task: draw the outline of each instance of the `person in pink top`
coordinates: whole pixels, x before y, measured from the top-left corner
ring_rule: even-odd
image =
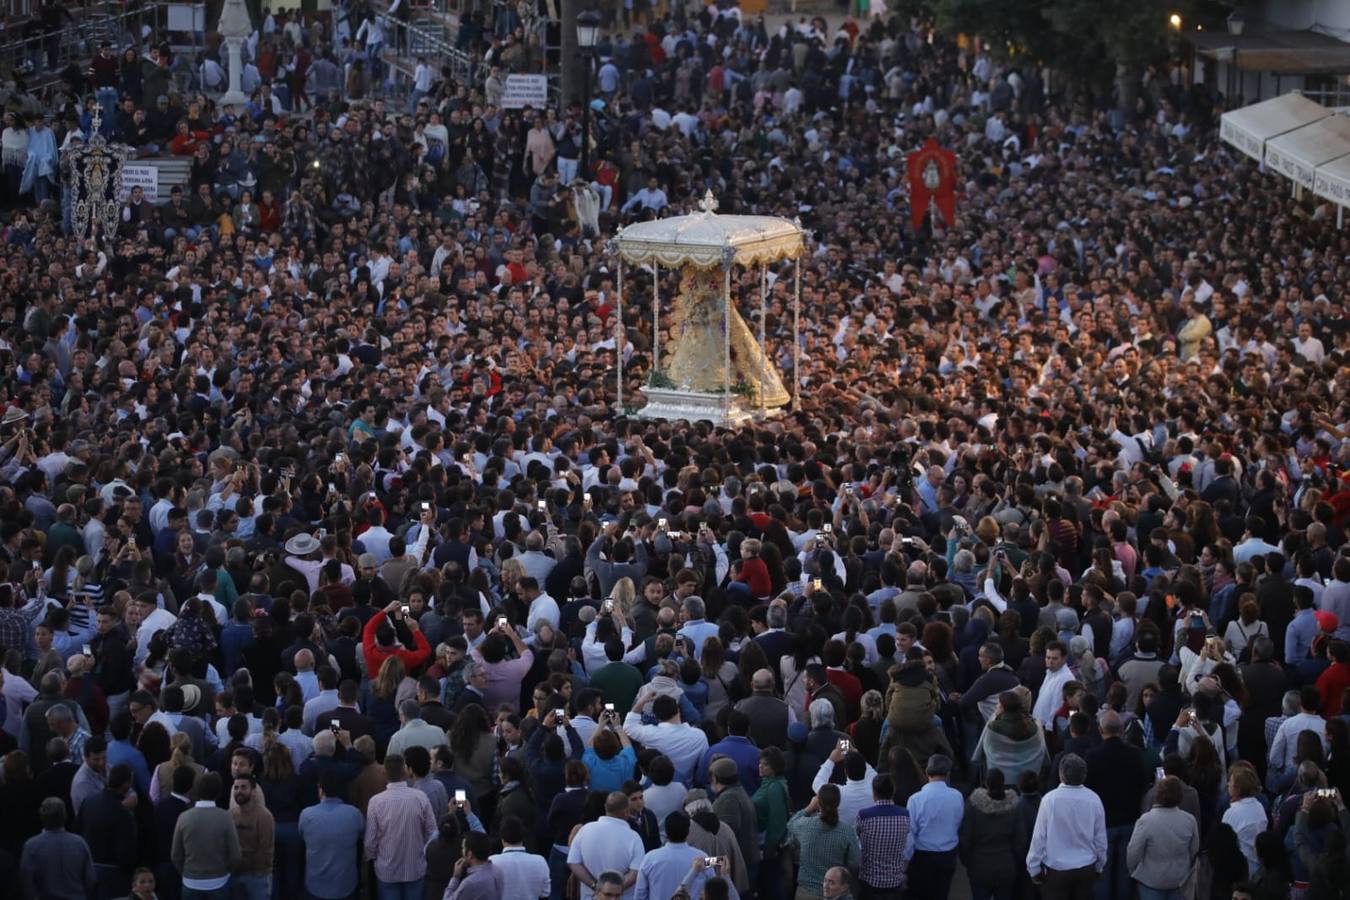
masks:
[[[519,712],[520,685],[533,664],[533,654],[503,616],[493,626],[491,630],[475,652],[487,674],[487,686],[484,692],[484,706],[490,710],[496,710],[506,704],[514,711]],[[514,646],[515,656],[508,659],[507,650]]]

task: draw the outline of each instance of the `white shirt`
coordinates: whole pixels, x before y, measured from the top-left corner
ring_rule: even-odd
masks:
[[[1033,708],[1032,715],[1046,730],[1053,729],[1055,712],[1063,705],[1063,686],[1073,680],[1073,673],[1066,663],[1056,672],[1047,671]]]
[[[420,64],[416,66],[414,79],[415,83],[415,89],[422,92],[429,92],[431,88],[434,69],[430,65],[424,64]]]
[[[1297,740],[1303,730],[1313,730],[1321,739],[1324,751],[1328,749],[1325,720],[1318,714],[1300,713],[1284,720],[1277,731],[1269,752],[1269,764],[1280,771],[1294,768]]]
[[[382,526],[374,526],[359,534],[359,539],[366,552],[375,557],[377,566],[382,565],[392,557],[389,547],[389,541],[394,535]]]
[[[18,676],[6,675],[3,685],[0,689],[6,705],[6,714],[3,730],[17,740],[19,736],[24,714],[24,708],[38,696],[37,692],[28,681]]]
[[[593,877],[607,870],[613,870],[622,874],[639,869],[645,852],[641,839],[626,821],[606,815],[583,826],[574,839],[568,851],[567,862],[583,864]],[[580,900],[592,900],[594,893],[590,886],[580,885]],[[633,900],[635,888],[631,887],[623,893],[624,900]]]
[[[624,721],[623,730],[631,739],[640,742],[646,749],[654,749],[670,758],[676,772],[676,779],[689,785],[698,764],[709,746],[706,734],[700,729],[687,724],[678,724],[666,722],[655,725],[643,725],[641,713],[630,711]]]
[[[663,842],[666,838],[665,825],[666,817],[672,812],[683,809],[685,796],[687,791],[684,785],[678,781],[673,781],[669,784],[664,786],[653,785],[644,789],[644,807],[654,814],[659,825],[660,832]]]
[[[1062,872],[1093,865],[1099,873],[1104,869],[1107,857],[1107,840],[1103,805],[1096,793],[1082,786],[1062,785],[1044,796],[1039,808],[1026,861],[1028,873],[1036,874],[1047,868]]]
[[[850,828],[856,824],[858,812],[864,808],[872,806],[875,802],[872,795],[872,783],[877,774],[871,765],[867,765],[863,779],[856,781],[848,778],[840,790],[839,817],[840,823]],[[829,782],[835,771],[835,763],[827,758],[818,771],[812,783],[812,793],[818,792],[823,785]]]
[[[505,847],[502,852],[488,858],[503,874],[503,891],[501,900],[532,900],[550,896],[551,886],[548,862],[541,856],[528,852],[522,847]]]
[[[1254,846],[1255,838],[1267,829],[1268,821],[1265,810],[1255,797],[1247,797],[1232,803],[1223,815],[1222,822],[1230,826],[1235,833],[1241,850],[1247,861],[1250,877],[1255,875],[1259,865]]]
[[[1293,343],[1295,352],[1302,356],[1314,365],[1319,365],[1325,357],[1325,351],[1322,343],[1317,337],[1310,337],[1306,341],[1301,338],[1294,338]]]
[[[532,629],[541,618],[547,621],[555,631],[560,627],[560,609],[558,603],[546,593],[542,593],[532,601],[527,616],[526,627]]]
[[[137,630],[136,637],[137,648],[134,658],[135,665],[141,665],[148,655],[148,645],[152,637],[157,633],[174,625],[178,618],[164,609],[154,609],[141,623]]]

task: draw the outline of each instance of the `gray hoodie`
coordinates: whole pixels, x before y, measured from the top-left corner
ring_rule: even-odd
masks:
[[[1194,816],[1178,807],[1163,807],[1155,806],[1137,820],[1127,851],[1127,863],[1131,876],[1145,886],[1161,891],[1178,889],[1189,877],[1199,850],[1199,828]]]

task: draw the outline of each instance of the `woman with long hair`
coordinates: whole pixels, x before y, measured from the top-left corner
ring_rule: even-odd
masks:
[[[806,690],[803,677],[807,666],[821,661],[820,654],[826,640],[826,632],[818,625],[813,623],[794,635],[793,653],[782,657],[779,661],[781,681],[784,686],[784,699],[790,709],[804,711],[806,704]]]
[[[856,871],[861,861],[859,839],[855,829],[840,823],[839,812],[841,794],[838,786],[827,783],[822,786],[807,806],[789,820],[787,828],[788,836],[802,851],[797,884],[797,900],[821,897],[824,876],[831,867],[840,866]]]
[[[736,663],[739,678],[742,685],[748,685],[752,684],[754,673],[763,669],[772,669],[763,648],[758,642],[751,640],[746,640],[742,644],[737,656]]]
[[[1329,785],[1339,790],[1342,797],[1350,797],[1350,722],[1339,716],[1328,720],[1326,726],[1326,734],[1328,742],[1328,757],[1325,771]]]
[[[877,766],[879,760],[882,728],[885,722],[886,714],[883,695],[877,690],[866,690],[861,699],[861,711],[859,719],[848,726],[848,734],[858,750],[873,767]]]
[[[300,895],[304,850],[298,823],[303,801],[291,751],[281,741],[273,739],[263,744],[263,767],[258,779],[267,807],[274,817],[274,876],[283,897],[295,897]]]
[[[957,689],[959,662],[955,653],[954,634],[951,626],[943,622],[930,622],[923,627],[921,642],[932,657],[935,668],[935,675],[944,694],[949,693]]]
[[[160,722],[151,721],[146,724],[136,742],[136,746],[146,760],[147,766],[152,772],[157,771],[160,766],[172,760],[173,746],[167,730]]]
[[[185,732],[175,732],[170,741],[170,758],[156,766],[152,771],[150,790],[150,799],[153,804],[173,792],[174,775],[179,768],[188,768],[194,772],[194,786],[197,778],[205,772],[205,767],[195,762],[192,756],[192,745],[190,736]],[[149,729],[148,724],[141,737],[142,744]],[[149,723],[154,726],[159,723]]]
[[[704,707],[704,719],[715,721],[718,713],[745,695],[745,688],[739,681],[739,673],[736,664],[726,659],[723,643],[715,636],[710,635],[704,639],[701,654],[701,673],[708,690],[707,701]]]
[[[169,584],[176,596],[182,598],[195,596],[197,592],[196,578],[201,571],[204,556],[197,551],[194,537],[189,529],[179,533],[174,542],[174,551],[167,568]]]
[[[64,602],[70,598],[70,590],[76,576],[75,568],[76,552],[74,547],[67,544],[58,550],[49,569],[43,575],[42,581],[48,596]]]
[[[404,663],[399,657],[390,655],[381,665],[376,677],[363,686],[364,700],[363,707],[374,724],[374,737],[382,753],[390,739],[400,726],[397,705],[398,690],[406,674]]]
[[[479,704],[468,704],[458,715],[448,734],[454,771],[471,784],[479,803],[479,818],[489,822],[495,806],[495,794],[497,786],[494,782],[493,774],[496,761],[497,739],[490,725],[486,711]]]
[[[1195,788],[1200,800],[1201,816],[1200,826],[1202,835],[1207,834],[1214,823],[1219,795],[1225,783],[1225,775],[1222,763],[1212,740],[1205,734],[1194,736],[1185,757],[1190,776],[1189,783]]]
[[[1249,644],[1257,637],[1270,637],[1269,625],[1260,619],[1260,608],[1256,601],[1255,595],[1248,593],[1241,595],[1238,617],[1229,622],[1224,632],[1224,642],[1230,653],[1236,658],[1241,658]]]

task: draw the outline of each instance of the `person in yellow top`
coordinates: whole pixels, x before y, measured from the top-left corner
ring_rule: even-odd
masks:
[[[1198,353],[1202,341],[1212,333],[1213,329],[1210,321],[1197,304],[1193,303],[1187,305],[1186,310],[1187,319],[1177,332],[1180,343],[1180,356],[1183,361],[1191,359]]]

